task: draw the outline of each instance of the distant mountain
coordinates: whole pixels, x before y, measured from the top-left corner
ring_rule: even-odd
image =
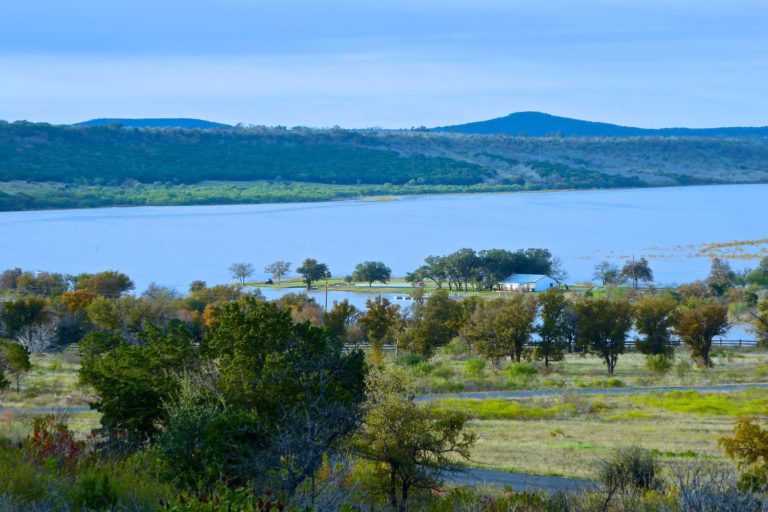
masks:
[[[673,128],[651,129],[624,126],[607,123],[587,121],[557,116],[539,112],[517,112],[507,116],[483,121],[433,128],[432,131],[472,134],[495,134],[524,135],[534,137],[540,137],[558,134],[565,136],[588,137],[626,137],[649,136],[686,136],[725,137],[768,137],[768,126],[758,127],[730,127],[697,129],[691,128]]]
[[[127,127],[142,128],[196,128],[200,129],[219,128],[225,128],[230,127],[230,125],[204,120],[188,118],[148,118],[140,119],[106,118],[98,118],[74,124],[77,126],[101,126],[113,124],[120,124]]]

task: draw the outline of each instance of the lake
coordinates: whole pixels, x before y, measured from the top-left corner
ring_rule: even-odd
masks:
[[[295,268],[307,256],[328,263],[334,276],[348,275],[358,261],[381,260],[391,267],[395,276],[416,268],[428,254],[444,254],[462,248],[547,248],[563,260],[571,282],[589,280],[595,264],[604,259],[619,263],[631,257],[647,256],[660,284],[673,284],[704,278],[708,273],[709,258],[695,255],[700,244],[768,238],[768,185],[732,185],[720,186],[506,194],[446,195],[397,198],[391,201],[360,200],[338,202],[225,206],[149,207],[0,213],[0,269],[15,267],[73,273],[117,269],[131,275],[140,291],[152,281],[184,291],[192,280],[203,279],[210,284],[232,282],[227,269],[232,262],[252,262],[258,270],[276,259],[292,260]],[[733,260],[734,269],[757,265],[757,259]]]

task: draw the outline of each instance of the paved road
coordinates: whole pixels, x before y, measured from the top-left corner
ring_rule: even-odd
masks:
[[[758,388],[768,389],[768,383],[752,383],[746,384],[664,387],[636,387],[614,388],[565,389],[520,390],[514,391],[490,391],[455,393],[420,395],[416,397],[416,401],[428,402],[443,399],[514,399],[540,397],[560,396],[567,392],[580,395],[622,395],[662,393],[672,391],[698,391],[703,392],[736,391]]]
[[[497,470],[474,468],[468,468],[460,470],[444,472],[442,476],[446,482],[462,485],[469,485],[499,487],[510,487],[516,491],[577,492],[594,485],[592,481],[584,479],[571,478],[501,471]]]

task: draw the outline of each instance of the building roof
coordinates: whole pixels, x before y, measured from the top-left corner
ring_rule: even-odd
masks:
[[[514,274],[501,281],[501,284],[523,284],[534,283],[544,278],[548,278],[550,277],[545,275],[529,274]]]

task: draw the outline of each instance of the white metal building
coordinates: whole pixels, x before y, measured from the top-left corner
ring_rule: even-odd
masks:
[[[549,289],[558,287],[558,280],[545,275],[527,274],[513,274],[499,283],[502,290],[511,291],[534,291],[541,292]]]

